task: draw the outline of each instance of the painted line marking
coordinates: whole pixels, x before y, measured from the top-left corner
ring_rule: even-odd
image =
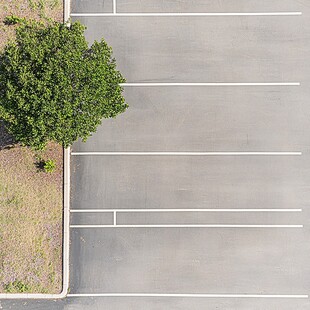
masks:
[[[109,212],[117,213],[115,212],[124,213],[136,213],[144,212],[142,213],[157,212],[302,212],[302,209],[71,209],[70,212],[73,213],[111,213]]]
[[[80,156],[110,156],[298,156],[302,155],[302,152],[72,152],[71,155],[75,156],[79,155]]]
[[[116,0],[113,0],[113,15],[116,15],[117,11],[116,13]],[[73,16],[72,13],[71,16]],[[110,15],[111,15],[111,14],[110,13]]]
[[[189,16],[196,17],[206,17],[227,16],[301,16],[302,12],[298,11],[286,12],[231,12],[227,13],[223,12],[205,13],[193,13],[195,12],[189,13],[116,13],[116,5],[113,0],[113,13],[71,13],[70,16],[76,16],[99,17],[107,17],[112,16],[117,17],[115,16],[122,17],[183,17]]]
[[[119,224],[117,225],[70,225],[70,228],[303,228],[303,225],[241,225],[235,224],[237,225],[231,224],[211,224],[195,225],[197,224],[191,225],[182,225],[178,224],[174,225],[173,224],[155,225],[137,225]]]
[[[257,82],[238,83],[222,82],[224,83],[219,82],[217,83],[213,82],[209,83],[176,83],[170,82],[172,83],[121,83],[120,85],[124,87],[158,87],[165,86],[163,87],[170,86],[183,86],[181,87],[190,86],[300,86],[300,82],[263,82],[255,83]]]
[[[198,298],[285,298],[300,299],[309,298],[309,295],[303,294],[264,294],[171,294],[149,293],[119,293],[87,294],[76,294],[72,293],[67,295],[67,297],[165,297]]]
[[[116,215],[117,215],[115,210],[114,212],[113,210],[113,226],[116,226],[117,224],[117,220]]]

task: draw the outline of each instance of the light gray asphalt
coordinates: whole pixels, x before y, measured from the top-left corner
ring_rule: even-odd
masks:
[[[106,33],[105,38],[113,47],[119,67],[129,82],[233,82],[303,81],[307,78],[306,71],[302,70],[305,65],[304,60],[307,54],[304,38],[305,34],[302,30],[302,17],[298,16],[284,17],[207,17],[177,17],[173,18],[161,17],[121,17],[117,18],[113,17],[91,17],[78,18],[89,27],[87,33],[89,40],[101,39],[102,33]]]
[[[16,310],[20,309],[27,310],[63,310],[61,309],[70,310],[116,310],[160,310],[164,309],[175,310],[194,309],[192,310],[210,309],[249,310],[264,310],[269,309],[276,310],[309,309],[309,304],[308,300],[286,300],[281,302],[275,299],[262,300],[260,299],[238,299],[234,300],[224,299],[201,299],[195,300],[187,298],[139,298],[138,300],[134,298],[68,298],[61,301],[51,301],[47,302],[37,301],[4,301],[0,302],[3,309],[8,310]]]
[[[73,174],[73,204],[75,208],[83,209],[88,208],[94,209],[137,208],[290,208],[307,208],[310,197],[309,187],[310,181],[310,164],[306,156],[302,157],[203,157],[134,157],[112,157],[95,157],[87,156],[72,158],[76,173]]]
[[[117,224],[281,224],[304,224],[304,229],[273,229],[139,228],[98,228],[72,229],[72,250],[71,263],[78,272],[70,276],[72,293],[223,293],[308,294],[310,286],[310,271],[307,263],[310,257],[308,204],[310,200],[309,141],[309,65],[306,61],[310,45],[305,29],[307,24],[304,17],[243,18],[229,17],[222,18],[184,17],[173,18],[153,17],[78,17],[88,26],[87,33],[90,42],[103,36],[113,47],[119,67],[129,82],[302,82],[300,87],[279,87],[199,88],[195,87],[125,88],[125,96],[130,105],[128,112],[113,120],[106,120],[87,144],[77,143],[73,150],[77,152],[168,151],[302,151],[302,157],[118,157],[89,156],[73,158],[73,208],[78,209],[254,208],[303,208],[303,213],[165,213],[117,213]],[[212,1],[126,1],[118,0],[117,12],[182,12],[277,11],[302,10],[304,15],[309,11],[305,6],[288,1],[263,2],[239,1],[225,5]],[[134,309],[141,307],[148,309],[186,309],[190,306],[196,309],[273,309],[286,307],[288,300],[246,300],[240,299],[186,300],[187,306],[170,298],[160,299],[154,308],[154,300],[133,299],[128,306]],[[74,214],[73,224],[113,224],[112,214],[94,214]],[[102,299],[102,306],[118,309],[123,301]],[[309,301],[289,300],[299,309],[310,307]]]
[[[305,81],[300,87],[239,87],[235,88],[177,87],[149,88],[126,88],[125,94],[131,108],[116,119],[105,120],[97,133],[86,142],[76,144],[74,150],[83,151],[196,151],[259,151],[266,150],[289,151],[309,149],[309,137],[303,133],[308,131],[310,115],[310,109],[307,108],[310,89]],[[250,72],[247,80],[251,79]]]
[[[306,1],[280,0],[197,1],[117,0],[117,12],[236,12],[303,11],[303,16],[271,17],[75,17],[87,25],[88,42],[104,37],[113,48],[118,65],[128,82],[300,82],[302,86],[260,87],[189,87],[125,88],[125,95],[130,107],[127,112],[113,120],[106,120],[86,144],[77,142],[72,149],[76,152],[115,151],[235,151],[239,152],[260,151],[291,151],[302,152],[302,156],[282,157],[158,157],[72,156],[72,209],[148,209],[237,208],[265,209],[298,208],[304,211],[289,213],[164,213],[117,213],[117,224],[266,224],[305,225],[301,228],[71,228],[70,293],[181,293],[248,294],[310,294],[310,208],[310,110],[309,105],[310,3]],[[45,302],[4,301],[0,303],[3,309],[109,309],[113,310],[206,309],[284,309],[310,309],[310,299],[184,298],[114,298],[71,297],[61,301]],[[113,213],[80,213],[71,215],[71,225],[113,224]],[[87,13],[112,12],[112,1],[91,1],[73,0],[72,13]]]
[[[310,286],[309,267],[305,258],[310,256],[310,244],[304,246],[301,254],[301,243],[307,242],[303,232],[296,229],[291,231],[266,229],[221,229],[187,228],[174,229],[170,228],[129,228],[123,228],[107,229],[96,229],[72,230],[72,245],[80,245],[72,250],[71,262],[77,272],[72,275],[71,292],[88,293],[113,293],[117,292],[140,293],[204,293],[237,294],[244,292],[251,294],[262,293],[278,293],[287,294],[307,292]]]
[[[301,8],[303,5],[307,5],[308,1],[298,1],[298,2],[290,0],[275,0],[271,1],[267,0],[228,0],[224,1],[204,0],[117,0],[117,6],[118,12],[245,12],[284,11],[294,11]],[[103,3],[107,4],[111,2],[111,0],[100,1],[82,0],[76,0],[75,3],[86,3],[84,2],[93,3]]]

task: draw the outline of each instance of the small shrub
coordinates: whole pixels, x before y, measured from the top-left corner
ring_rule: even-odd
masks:
[[[13,25],[20,24],[25,22],[25,19],[23,18],[21,18],[15,15],[9,15],[11,16],[6,16],[3,21],[5,25]]]
[[[14,207],[18,206],[21,202],[21,198],[17,195],[15,195],[13,194],[12,196],[7,198],[6,203],[8,205],[14,206]]]
[[[50,173],[54,172],[56,168],[56,164],[55,161],[51,160],[48,160],[44,162],[44,170],[46,173]]]
[[[23,293],[28,292],[30,291],[30,287],[25,283],[21,282],[23,281],[16,280],[15,281],[6,285],[5,286],[5,292],[8,293]]]

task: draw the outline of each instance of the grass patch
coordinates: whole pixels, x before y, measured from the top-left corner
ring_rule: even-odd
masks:
[[[5,286],[5,292],[8,293],[26,293],[31,291],[29,285],[17,280],[16,279],[13,283],[9,283],[6,285]]]
[[[29,292],[36,293],[60,293],[62,285],[62,148],[55,144],[49,144],[43,155],[54,158],[57,165],[53,173],[39,172],[35,164],[36,155],[32,150],[18,145],[9,149],[1,149],[0,154],[0,273],[0,292],[17,293]]]

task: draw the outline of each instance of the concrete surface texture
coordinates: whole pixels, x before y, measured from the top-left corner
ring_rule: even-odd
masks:
[[[310,285],[310,208],[310,114],[309,101],[310,3],[306,1],[281,0],[269,1],[236,0],[232,1],[191,0],[177,1],[139,0],[93,1],[72,0],[73,20],[79,20],[87,26],[86,36],[90,43],[103,37],[113,48],[118,67],[127,79],[124,93],[130,107],[127,112],[112,120],[104,120],[97,132],[85,143],[77,142],[72,150],[70,284],[69,298],[55,302],[31,301],[2,301],[1,306],[5,309],[98,309],[125,310],[250,309],[310,309],[309,293]],[[133,16],[137,13],[209,13],[294,12],[303,14],[270,16]],[[216,82],[243,83],[284,83],[277,86],[258,85],[244,86],[130,86],[130,83],[172,83]],[[92,152],[175,152],[167,155],[99,155]],[[242,155],[243,152],[291,152],[291,154],[263,155]],[[195,152],[223,152],[213,156],[195,156]],[[187,297],[181,294],[202,294],[201,298]],[[239,152],[239,155],[227,156],[224,152]],[[293,86],[284,84],[290,82],[299,83]],[[176,152],[188,152],[181,157]]]

